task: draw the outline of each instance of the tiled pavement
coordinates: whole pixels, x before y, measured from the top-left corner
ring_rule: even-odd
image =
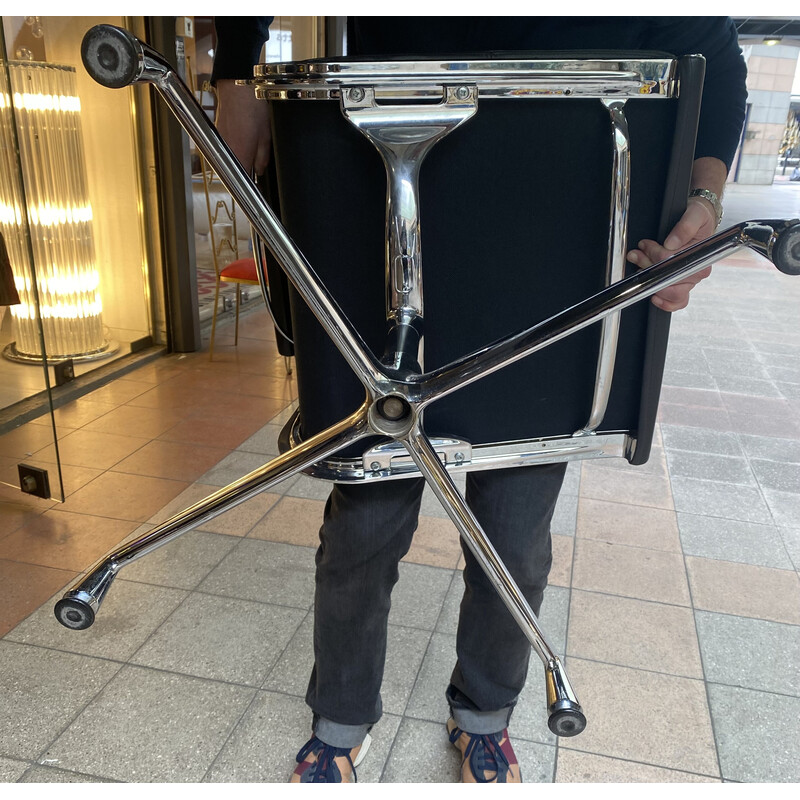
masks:
[[[94,392],[57,412],[68,495],[65,505],[40,501],[0,488],[0,572],[6,600],[0,612],[0,782],[220,782],[285,781],[310,727],[303,696],[310,664],[314,543],[327,487],[305,476],[289,480],[125,569],[115,583],[94,626],[86,632],[67,632],[52,618],[52,603],[66,583],[106,550],[260,464],[271,454],[294,393],[263,317],[259,312],[245,318],[237,351],[221,337],[214,363],[204,354],[168,357]],[[719,265],[674,321],[655,448],[649,464],[635,469],[616,461],[570,466],[554,524],[554,564],[542,622],[565,661],[590,723],[581,736],[557,742],[546,728],[543,685],[537,659],[510,728],[527,782],[798,782],[800,776],[800,282],[745,256]],[[385,710],[359,778],[366,782],[454,781],[459,761],[444,737],[445,704],[442,695],[454,657],[454,633],[460,587],[459,550],[454,529],[433,500],[426,498],[421,524],[395,593],[383,693]],[[6,474],[25,452],[42,462],[53,459],[42,424],[32,423],[0,439],[0,466]]]

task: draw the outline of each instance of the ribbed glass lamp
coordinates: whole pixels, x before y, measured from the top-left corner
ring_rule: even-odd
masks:
[[[43,355],[37,320],[36,290],[48,362],[70,358],[79,362],[109,355],[115,350],[105,338],[92,226],[92,208],[89,202],[75,69],[67,66],[29,61],[11,61],[9,65],[11,93],[0,92],[0,135],[3,145],[0,161],[0,224],[5,235],[21,303],[11,307],[16,340],[4,348],[4,355],[11,360],[40,362]],[[24,179],[24,195],[10,144],[14,142],[14,118]],[[31,265],[22,222],[27,215],[34,263]]]

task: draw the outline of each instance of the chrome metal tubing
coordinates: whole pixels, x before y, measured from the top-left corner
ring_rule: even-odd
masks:
[[[342,92],[341,107],[344,117],[373,144],[381,155],[387,174],[387,202],[385,248],[386,297],[387,319],[391,326],[412,326],[416,332],[411,338],[400,334],[392,339],[412,345],[415,352],[386,353],[396,369],[401,369],[406,358],[410,358],[421,370],[423,346],[423,316],[422,257],[418,185],[421,166],[430,149],[445,136],[474,115],[477,109],[477,93],[475,87],[461,86],[455,88],[445,86],[442,102],[437,104],[424,103],[382,106],[377,101],[373,87],[354,87]]]
[[[630,140],[624,112],[625,100],[603,100],[611,118],[614,145],[608,255],[605,285],[609,286],[621,280],[624,276],[627,248],[627,231],[630,196]],[[620,322],[620,312],[616,312],[601,320],[601,337],[596,374],[594,395],[589,418],[580,433],[586,435],[593,433],[600,425],[605,415],[609,400],[615,364]]]
[[[429,404],[512,363],[529,355],[704,269],[719,260],[748,247],[768,257],[772,247],[766,231],[773,232],[768,223],[744,222],[725,230],[661,262],[634,274],[538,324],[488,345],[445,366],[425,374],[409,377],[403,386],[408,395],[414,398],[420,410]]]
[[[327,62],[269,63],[256,65],[254,72],[257,97],[273,99],[334,99],[348,87],[374,84],[379,87],[381,97],[395,100],[437,97],[443,85],[451,85],[466,81],[476,84],[481,97],[521,100],[531,97],[557,99],[575,97],[593,98],[628,97],[660,99],[677,95],[676,60],[669,58],[583,58],[547,59],[521,58],[488,60],[468,57],[446,61],[433,59],[374,61],[369,62],[332,60]]]
[[[545,666],[557,658],[539,626],[535,615],[491,543],[448,473],[421,427],[417,424],[402,440],[420,471],[459,531],[461,536],[475,557]]]
[[[135,51],[138,58],[138,70],[129,82],[148,82],[153,84],[259,234],[343,356],[370,394],[374,396],[383,377],[378,362],[290,237],[232,152],[208,119],[193,94],[168,62],[158,53],[125,31],[108,26],[98,26],[118,32]]]
[[[153,551],[167,544],[186,532],[214,518],[329,455],[369,434],[366,403],[361,409],[322,432],[312,437],[271,461],[165,521],[146,534],[108,554],[90,568],[88,572],[67,589],[61,601],[77,601],[91,607],[92,613],[97,611],[113,579],[121,569]]]

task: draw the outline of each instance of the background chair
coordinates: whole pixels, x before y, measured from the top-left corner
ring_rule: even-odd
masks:
[[[209,238],[216,278],[209,357],[213,359],[217,318],[219,311],[219,298],[222,283],[236,284],[236,289],[234,346],[238,345],[238,334],[239,314],[242,296],[241,285],[259,286],[254,257],[240,257],[236,212],[236,205],[215,173],[201,155],[200,160],[208,218]]]

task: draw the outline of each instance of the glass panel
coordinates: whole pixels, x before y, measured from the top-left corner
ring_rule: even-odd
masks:
[[[81,64],[80,45],[86,30],[102,22],[131,28],[131,20],[123,17],[7,17],[2,18],[4,89],[0,103],[0,144],[3,159],[0,192],[0,221],[21,302],[4,315],[0,336],[0,454],[7,484],[9,471],[22,456],[59,473],[58,440],[79,432],[81,397],[114,372],[120,359],[150,346],[161,336],[153,330],[153,318],[162,319],[162,311],[151,307],[151,286],[156,269],[151,252],[158,250],[158,229],[152,217],[154,187],[152,175],[153,143],[146,129],[142,89],[109,90],[92,81]],[[51,487],[53,498],[64,499],[60,487]],[[66,495],[74,491],[67,471]],[[42,442],[41,430],[49,429],[48,441]],[[45,416],[55,407],[53,422]],[[148,234],[156,245],[148,247]]]
[[[22,159],[30,153],[32,131],[21,131],[20,121],[26,116],[25,102],[16,81],[20,76],[14,64],[7,59],[4,36],[0,35],[0,261],[2,294],[0,298],[0,346],[4,354],[15,353],[17,340],[27,352],[25,368],[0,357],[0,409],[18,408],[0,416],[0,500],[3,510],[0,520],[0,537],[14,529],[29,515],[37,513],[50,496],[63,500],[63,489],[58,458],[48,464],[36,459],[33,454],[57,446],[48,371],[44,355],[45,334],[33,264],[36,238],[29,223],[26,189],[22,179]],[[43,398],[39,414],[34,413],[32,422],[19,401],[33,394]],[[20,489],[31,497],[20,497]],[[35,207],[36,218],[38,223],[40,214]]]

